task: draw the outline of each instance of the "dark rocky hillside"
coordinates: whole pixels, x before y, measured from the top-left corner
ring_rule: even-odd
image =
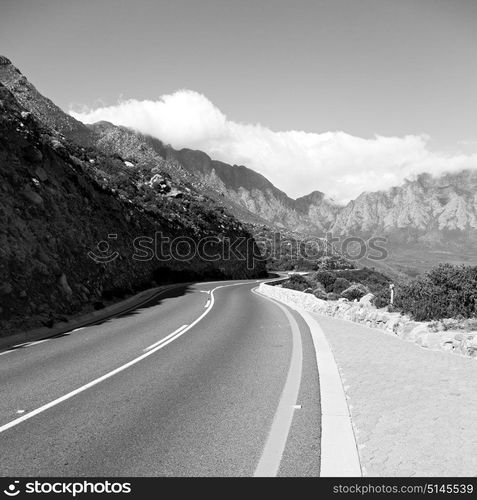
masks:
[[[61,134],[75,140],[83,145],[94,145],[94,140],[87,126],[65,113],[49,99],[43,96],[11,62],[8,58],[0,55],[0,82],[12,92],[19,103],[25,108],[30,111],[45,125],[56,130]]]
[[[172,148],[167,147],[159,140],[124,127],[114,125],[107,122],[99,122],[92,125],[85,125],[64,112],[49,99],[42,95],[12,63],[8,58],[0,56],[0,80],[13,94],[17,100],[41,122],[58,132],[64,140],[80,146],[92,157],[99,153],[122,161],[120,168],[126,161],[131,172],[138,168],[155,166],[168,175],[176,185],[186,184],[188,188],[215,201],[246,224],[253,230],[254,226],[271,225],[269,221],[250,211],[242,204],[230,199],[201,178],[200,173],[186,168],[171,154]]]
[[[180,191],[165,172],[154,163],[131,169],[120,156],[113,157],[75,145],[41,122],[21,105],[7,88],[0,84],[0,324],[2,335],[20,328],[50,324],[59,317],[99,307],[104,299],[129,293],[151,285],[177,279],[198,279],[210,276],[236,278],[258,277],[264,275],[264,264],[259,262],[250,270],[246,262],[235,258],[207,262],[196,256],[185,262],[171,261],[161,262],[154,258],[146,262],[133,259],[133,240],[139,236],[154,237],[156,230],[169,237],[186,236],[196,241],[205,236],[219,236],[214,248],[220,251],[224,241],[244,237],[250,241],[250,235],[241,224],[212,201],[198,195],[184,185]],[[87,254],[96,249],[97,243],[113,234],[118,236],[110,241],[111,249],[120,255],[112,262],[98,265]]]

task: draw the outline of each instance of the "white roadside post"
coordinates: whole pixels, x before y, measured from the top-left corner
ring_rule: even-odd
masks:
[[[394,301],[394,284],[392,283],[391,282],[389,286],[390,288],[390,305],[393,305]]]

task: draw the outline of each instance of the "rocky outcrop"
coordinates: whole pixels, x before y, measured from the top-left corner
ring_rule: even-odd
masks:
[[[269,297],[276,299],[289,305],[294,308],[355,322],[371,328],[381,329],[393,334],[404,340],[414,342],[424,348],[449,351],[454,353],[477,358],[477,331],[464,332],[460,330],[436,331],[432,323],[413,321],[408,317],[397,312],[389,312],[385,309],[377,309],[370,304],[371,297],[365,296],[363,302],[351,302],[341,299],[337,301],[325,300],[318,298],[312,294],[284,288],[279,285],[269,285],[262,282],[259,287],[259,292]]]
[[[242,206],[252,213],[261,217],[278,227],[309,234],[326,232],[334,221],[340,207],[322,193],[317,191],[298,199],[294,200],[278,189],[262,175],[242,165],[230,165],[224,162],[211,159],[208,155],[201,151],[187,149],[177,150],[169,147],[164,149],[164,153],[169,158],[174,158],[188,171],[197,175],[207,184],[233,202]]]
[[[84,145],[93,145],[94,141],[87,126],[65,113],[49,99],[40,94],[37,90],[17,68],[6,57],[0,56],[2,61],[0,65],[0,82],[11,91],[17,100],[26,110],[35,114],[43,124],[57,131],[61,134],[71,138]]]
[[[421,174],[416,180],[408,181],[402,186],[379,192],[361,194],[356,200],[352,201],[338,214],[331,231],[338,235],[362,235],[369,236],[378,234],[389,237],[397,242],[405,243],[418,243],[429,247],[436,244],[456,246],[477,243],[477,170],[467,170],[457,173],[448,174],[438,177],[434,177],[428,174]]]

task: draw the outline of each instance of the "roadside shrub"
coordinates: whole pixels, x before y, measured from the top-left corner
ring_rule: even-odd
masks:
[[[327,300],[337,300],[341,297],[337,294],[332,292],[326,294],[327,298]]]
[[[390,300],[390,292],[389,285],[392,280],[385,275],[373,269],[365,267],[358,270],[336,271],[336,275],[347,279],[351,282],[356,282],[365,285],[369,290],[369,291],[375,295],[375,306],[379,308],[387,306]]]
[[[341,293],[341,297],[345,298],[351,301],[358,300],[369,292],[369,291],[363,284],[359,283],[353,283],[352,285]]]
[[[287,281],[282,284],[282,287],[303,292],[304,291],[309,288],[313,289],[314,288],[313,284],[308,279],[301,275],[297,274],[293,274]]]
[[[446,318],[469,318],[477,316],[477,267],[463,266],[453,266],[449,264],[442,264],[430,270],[423,276],[407,284],[401,285],[396,291],[396,297],[395,304],[401,311],[410,315],[416,320],[421,321],[436,320]]]
[[[326,288],[333,285],[337,278],[336,274],[332,272],[324,270],[319,270],[312,275],[312,280],[316,283],[320,283]]]
[[[338,278],[337,278],[333,285],[332,292],[339,295],[344,291],[350,287],[351,285],[350,281],[349,281],[345,278],[340,277]]]
[[[347,259],[340,255],[331,255],[327,256],[324,256],[317,260],[315,264],[315,269],[329,270],[348,269],[353,269],[357,266],[353,262]]]
[[[460,330],[469,332],[477,330],[477,318],[473,317],[474,318],[467,318],[463,319],[455,318],[447,318],[440,320],[435,320],[429,324],[429,329],[435,332],[453,330]]]

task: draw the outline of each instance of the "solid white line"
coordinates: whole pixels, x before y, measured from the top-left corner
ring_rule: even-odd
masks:
[[[271,301],[284,312],[290,324],[292,332],[292,352],[287,377],[265,446],[258,464],[254,473],[254,477],[275,477],[279,470],[280,464],[286,445],[289,432],[292,422],[300,387],[302,372],[302,362],[303,358],[301,336],[298,324],[288,309],[278,302],[253,290],[253,292],[262,297]]]
[[[304,319],[309,327],[314,345],[319,373],[322,418],[321,419],[322,430],[321,443],[321,458],[320,477],[361,477],[362,473],[358,451],[342,381],[332,352],[323,331],[318,323],[307,311],[296,309]]]
[[[12,350],[8,350],[6,351],[2,352],[1,351],[0,356],[7,354],[11,352],[15,352]]]
[[[0,427],[0,433],[1,433],[61,403],[108,379],[134,365],[145,359],[161,349],[178,338],[188,331],[203,319],[210,311],[213,307],[215,301],[214,296],[214,291],[218,289],[228,287],[240,285],[250,284],[250,282],[244,283],[237,283],[215,287],[211,292],[211,304],[196,320],[174,337],[162,343],[158,346],[152,349],[129,362],[82,386],[20,417]]]
[[[42,343],[51,340],[50,338],[36,341],[27,342],[20,344],[15,345],[14,344],[13,349],[28,347]]]
[[[180,332],[189,325],[183,325],[177,329],[173,332],[157,342],[144,349],[144,352],[148,351],[156,347],[166,341]]]
[[[42,340],[29,342],[26,346],[29,347],[43,343],[48,341],[52,339],[47,338],[49,339],[44,339]]]
[[[207,301],[204,307],[207,308],[209,306],[210,302],[210,300],[207,300]]]

